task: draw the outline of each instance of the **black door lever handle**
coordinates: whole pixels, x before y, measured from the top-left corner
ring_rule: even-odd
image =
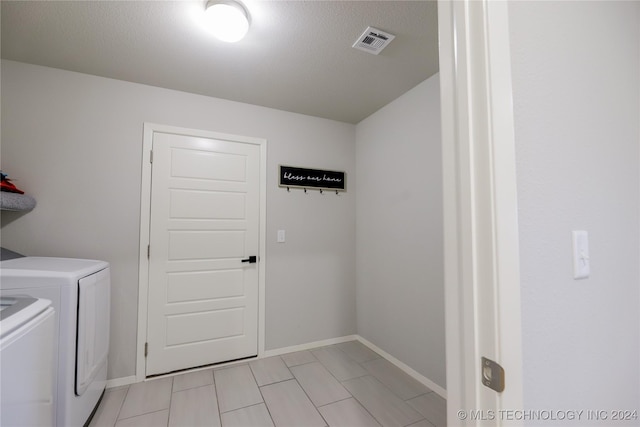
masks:
[[[243,259],[240,261],[243,263],[256,263],[257,261],[257,256],[250,256],[249,258]]]

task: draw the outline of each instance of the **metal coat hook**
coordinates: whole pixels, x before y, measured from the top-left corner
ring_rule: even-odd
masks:
[[[320,194],[323,194],[323,190],[321,188],[320,190]]]
[[[306,194],[307,193],[307,189],[305,187],[304,189],[304,193]]]
[[[337,189],[336,191],[336,195],[339,195],[339,191]]]
[[[287,191],[290,192],[290,187],[287,187]]]

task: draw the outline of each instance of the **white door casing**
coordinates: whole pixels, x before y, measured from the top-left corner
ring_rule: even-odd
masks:
[[[519,263],[515,154],[507,3],[487,1],[442,1],[438,3],[439,20],[443,161],[445,240],[445,277],[448,425],[519,425],[521,420],[509,421],[502,411],[517,411],[522,409],[522,365]],[[499,394],[481,383],[481,356],[497,361],[505,370],[505,390]]]
[[[149,171],[143,170],[143,203],[141,219],[141,271],[139,311],[139,347],[137,379],[168,372],[262,354],[264,350],[264,221],[265,184],[264,173],[265,140],[156,125],[145,124],[145,153],[153,151],[153,164],[149,153]],[[255,264],[241,261],[255,255],[259,261]],[[145,242],[150,244],[149,253]]]

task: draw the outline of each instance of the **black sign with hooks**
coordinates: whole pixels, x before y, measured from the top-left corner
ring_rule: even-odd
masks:
[[[346,177],[344,172],[283,166],[280,166],[279,183],[279,187],[293,188],[314,189],[336,191],[346,191]]]

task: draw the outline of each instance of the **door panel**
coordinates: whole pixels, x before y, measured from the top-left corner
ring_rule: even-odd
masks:
[[[150,245],[147,334],[148,342],[146,376],[257,355],[258,341],[258,287],[259,277],[257,264],[242,263],[242,259],[259,253],[259,225],[260,147],[253,144],[156,132],[153,136],[153,151],[150,228]]]
[[[245,182],[246,160],[244,156],[202,151],[193,149],[181,149],[177,148],[173,150],[171,164],[171,173],[173,177],[204,179],[222,181],[232,181]],[[206,146],[208,141],[201,139],[193,143],[201,142],[199,146]]]
[[[233,308],[235,309],[217,310],[213,310],[205,312],[173,315],[167,316],[167,346],[173,346],[192,343],[214,341],[224,338],[235,337],[243,335],[244,324],[243,326],[244,308]],[[201,327],[204,323],[208,326],[205,328]]]
[[[221,219],[230,219],[241,220],[245,218],[246,195],[237,193],[212,192],[183,190],[171,190],[170,209],[170,217],[173,219],[206,219],[212,216]]]
[[[241,258],[245,252],[245,233],[242,231],[221,231],[190,230],[186,231],[168,231],[169,245],[169,260],[178,260],[228,258]]]
[[[209,271],[168,273],[167,303],[174,303],[212,299],[236,297],[242,296],[244,291],[244,273],[240,270],[215,270]]]

